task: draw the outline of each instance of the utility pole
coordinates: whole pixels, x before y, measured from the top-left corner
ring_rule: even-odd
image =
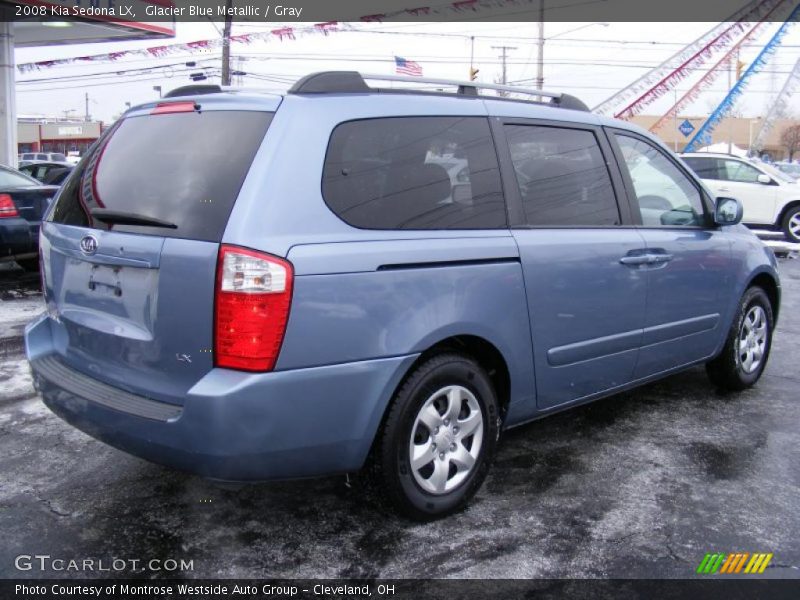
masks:
[[[470,36],[470,58],[469,71],[471,75],[474,67],[474,36]]]
[[[545,41],[544,34],[544,13],[545,11],[544,0],[539,0],[538,43],[537,69],[536,84],[536,89],[541,90],[543,89],[544,81],[544,45]]]
[[[507,51],[512,50],[516,50],[516,47],[506,46],[492,46],[492,49],[502,50],[501,58],[502,60],[502,74],[501,83],[506,86],[507,83],[507,69],[506,67]]]
[[[90,118],[89,111],[89,97],[88,93],[89,92],[85,93],[85,122],[89,122]]]
[[[231,83],[230,48],[230,40],[232,24],[232,13],[231,9],[233,0],[226,0],[226,13],[223,34],[222,59],[222,86],[229,86]]]

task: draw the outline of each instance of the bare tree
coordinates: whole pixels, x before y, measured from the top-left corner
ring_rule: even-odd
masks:
[[[795,153],[800,150],[800,124],[795,124],[784,129],[781,135],[781,142],[783,146],[785,146],[788,152],[788,160],[792,161]]]

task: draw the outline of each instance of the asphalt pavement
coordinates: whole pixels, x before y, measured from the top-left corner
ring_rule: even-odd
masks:
[[[232,489],[136,459],[90,438],[52,415],[32,389],[25,359],[10,343],[0,355],[0,480],[0,577],[76,577],[77,572],[14,568],[19,555],[48,555],[53,559],[123,561],[191,561],[191,571],[142,570],[147,577],[269,577],[480,578],[691,577],[706,552],[762,552],[775,554],[765,576],[800,578],[800,416],[797,336],[800,330],[800,260],[781,260],[784,300],[770,362],[760,384],[742,394],[722,395],[714,390],[699,367],[648,386],[535,422],[505,434],[488,480],[465,512],[431,524],[410,523],[380,509],[343,478],[262,484]],[[13,273],[0,276],[0,321],[29,318],[38,305],[30,276],[15,290]],[[88,572],[86,576],[131,575],[141,571],[127,567],[121,572]]]

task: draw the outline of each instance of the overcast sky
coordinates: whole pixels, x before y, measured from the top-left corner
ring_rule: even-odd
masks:
[[[394,55],[418,62],[428,77],[467,79],[470,53],[470,36],[474,36],[474,61],[482,81],[499,81],[501,69],[500,50],[492,46],[508,46],[507,81],[532,86],[535,75],[537,23],[484,23],[472,21],[441,23],[355,23],[358,32],[336,32],[328,36],[311,35],[294,40],[233,44],[234,67],[252,75],[241,77],[241,85],[282,90],[301,75],[320,70],[352,69],[375,73],[394,73]],[[708,31],[715,23],[547,23],[545,27],[545,88],[574,94],[593,107]],[[145,57],[50,68],[17,75],[17,108],[19,115],[65,116],[83,116],[85,92],[90,96],[89,110],[92,118],[110,121],[125,109],[125,102],[135,104],[158,98],[153,86],[161,85],[164,91],[190,83],[189,74],[209,68],[208,74],[219,74],[220,59],[218,52],[202,54],[176,54],[157,59]],[[762,74],[754,78],[737,108],[746,116],[763,115],[769,99],[780,90],[800,54],[800,29],[795,25]],[[176,40],[115,43],[17,49],[16,63],[92,54],[219,37],[218,23],[177,23]],[[683,115],[707,115],[727,93],[728,74],[721,74],[712,88]],[[754,44],[741,50],[741,60],[749,64],[780,25],[776,23],[764,28]],[[236,24],[233,34],[274,29],[282,24]],[[672,93],[649,107],[645,114],[663,114],[675,99]],[[679,86],[679,93],[685,91],[703,73],[699,73]],[[196,67],[186,67],[185,61],[197,61]],[[309,23],[291,23],[298,28]]]

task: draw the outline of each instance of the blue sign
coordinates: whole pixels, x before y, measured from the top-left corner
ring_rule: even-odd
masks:
[[[678,128],[683,135],[687,137],[695,131],[695,128],[689,120],[687,119],[680,124]]]

